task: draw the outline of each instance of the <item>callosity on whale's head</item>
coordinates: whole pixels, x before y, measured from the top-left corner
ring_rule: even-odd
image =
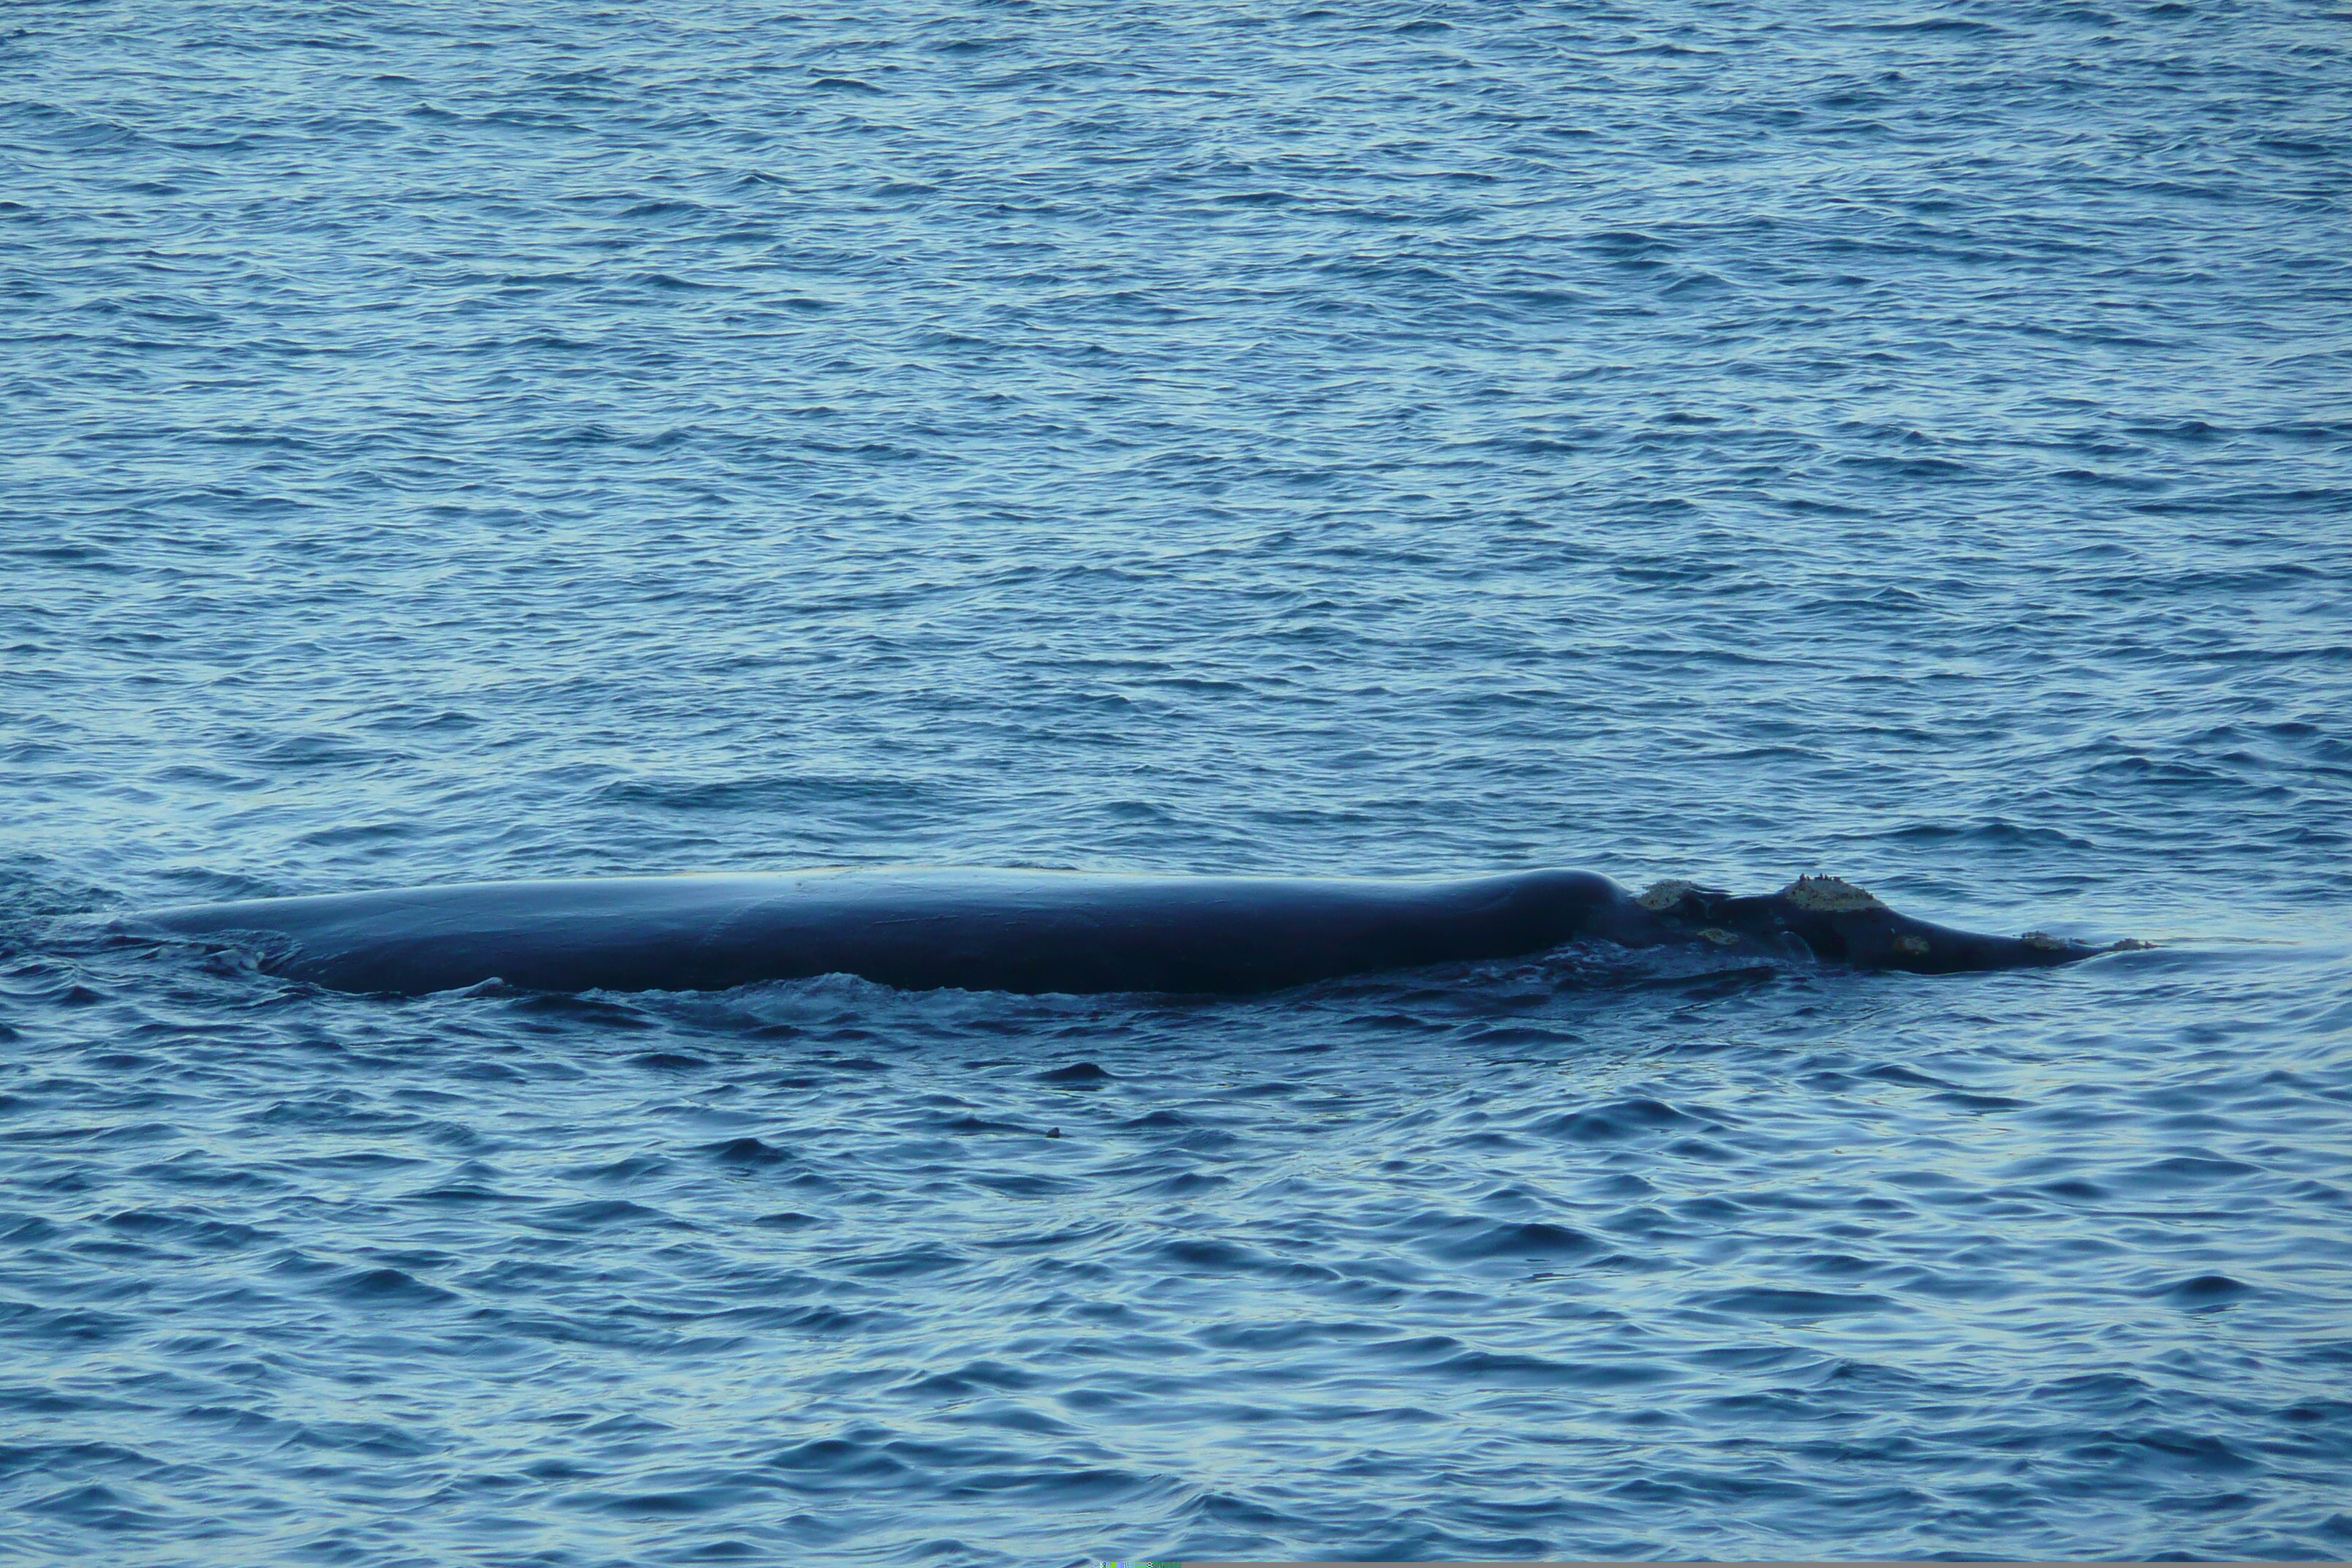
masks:
[[[2150,944],[2128,941],[2104,948],[2035,932],[2021,938],[1990,935],[1941,926],[1898,913],[1864,887],[1831,876],[1803,875],[1773,894],[1741,898],[1682,879],[1657,882],[1635,898],[1639,906],[1689,937],[1722,944],[1748,944],[1763,951],[1801,950],[1816,957],[1866,967],[1937,973],[2058,965],[2107,952],[2142,948]]]

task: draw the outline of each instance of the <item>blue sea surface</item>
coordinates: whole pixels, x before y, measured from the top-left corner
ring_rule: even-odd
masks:
[[[0,21],[0,1564],[1074,1564],[1097,1558],[2344,1558],[2352,1532],[2352,10],[2315,0],[2024,5],[1969,0],[874,5],[16,0]],[[898,863],[1392,875],[1563,866],[1761,890],[1822,870],[1948,923],[2159,943],[2061,970],[1937,979],[1596,947],[1232,1002],[898,993],[841,977],[714,994],[341,996],[109,921],[157,904],[473,879]]]

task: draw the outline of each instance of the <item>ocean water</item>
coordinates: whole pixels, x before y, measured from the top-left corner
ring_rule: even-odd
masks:
[[[1570,4],[362,5],[18,0],[0,25],[0,1563],[155,1564],[1079,1563],[1105,1557],[2339,1557],[2352,1533],[2352,12],[2325,4]],[[1226,1003],[898,993],[843,978],[719,994],[336,996],[108,922],[155,904],[488,878],[906,863],[1374,874],[1568,866],[1763,889],[1818,869],[1948,922],[2160,943],[2061,971],[1937,979],[1588,950]]]

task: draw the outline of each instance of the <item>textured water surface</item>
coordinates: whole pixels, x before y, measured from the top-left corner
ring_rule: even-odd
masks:
[[[0,1562],[245,1564],[1023,1563],[1119,1557],[2345,1557],[2352,1544],[2352,14],[2318,4],[891,6],[26,4],[0,18]],[[1230,1003],[898,994],[841,978],[717,995],[337,997],[104,926],[144,905],[485,878],[900,862],[1375,874],[1563,865],[1761,889],[1819,868],[1949,922],[2164,943],[2062,971],[1935,980],[1592,950]]]

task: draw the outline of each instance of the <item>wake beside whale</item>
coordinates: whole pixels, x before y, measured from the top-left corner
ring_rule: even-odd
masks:
[[[905,989],[958,988],[1020,993],[1247,994],[1369,972],[1532,955],[1583,939],[1643,948],[1680,943],[1929,974],[2054,965],[2112,950],[2037,934],[2014,939],[1961,931],[1900,915],[1857,886],[1809,876],[1773,894],[1744,898],[1686,882],[1663,882],[1638,895],[1595,873],[1542,869],[1451,880],[1114,875],[1019,870],[851,870],[498,882],[196,905],[152,912],[141,922],[184,937],[256,941],[265,970],[341,991],[415,995],[495,981],[543,991],[709,990],[840,973]]]

